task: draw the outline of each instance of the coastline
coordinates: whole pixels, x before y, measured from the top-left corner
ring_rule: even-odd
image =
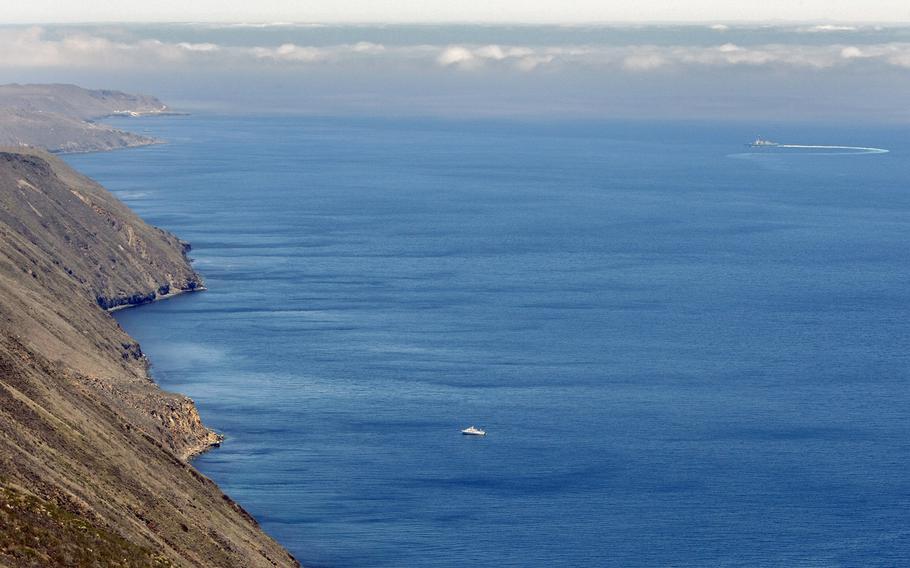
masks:
[[[10,267],[0,280],[0,400],[5,400],[0,441],[0,490],[23,487],[29,500],[4,505],[4,515],[30,519],[30,506],[56,507],[86,525],[99,541],[86,550],[100,550],[112,539],[120,538],[179,565],[220,566],[300,566],[294,557],[262,530],[254,518],[189,463],[194,457],[221,446],[225,436],[205,426],[191,397],[163,390],[150,375],[150,363],[137,342],[121,328],[111,313],[207,289],[186,255],[191,246],[169,232],[148,225],[118,198],[49,151],[22,145],[0,152],[0,266]],[[51,557],[66,555],[78,539],[67,538],[51,542],[35,540],[31,547]],[[20,554],[18,549],[0,549],[0,566]],[[149,282],[160,283],[153,291],[129,293],[133,290],[148,290]],[[92,152],[109,151],[121,148],[92,148]],[[104,536],[95,527],[111,529]]]
[[[108,307],[102,305],[102,297],[98,298],[99,307],[109,314],[132,308],[136,308],[191,293],[207,291],[204,281],[198,273],[191,269],[194,277],[185,288],[174,288],[167,284],[161,285],[158,289],[143,295],[137,295],[139,300],[132,300],[133,297],[125,298],[115,298],[114,301],[126,300],[122,303]],[[197,443],[189,446],[179,453],[180,460],[189,463],[194,458],[219,447],[223,444],[225,436],[200,421],[199,425],[208,433]],[[167,143],[165,140],[154,138],[148,142],[107,149],[92,149],[84,151],[55,151],[50,153],[55,155],[105,153]],[[94,120],[116,117],[132,118],[166,116],[186,116],[190,114],[164,110],[160,111],[126,112],[112,113],[98,117]],[[193,261],[186,255],[192,248],[192,244],[179,238],[184,259],[189,266]],[[146,355],[141,353],[146,365],[145,371],[148,379],[158,388],[163,390],[149,373],[150,361]],[[198,417],[194,400],[181,393],[177,393],[192,405],[192,413]],[[160,290],[165,287],[168,291],[161,295]],[[141,351],[141,345],[137,344],[137,348]]]
[[[101,124],[128,135],[140,136],[140,140],[109,148],[63,149],[47,150],[56,155],[74,155],[96,153],[101,153],[166,144],[166,140],[133,133],[121,130],[103,122],[106,118],[140,118],[166,116],[189,116],[189,113],[166,110],[158,111],[129,111],[115,112],[89,118],[84,121],[88,124]]]
[[[166,144],[167,140],[157,139],[149,139],[149,141],[145,141],[117,146],[108,148],[98,148],[76,149],[71,150],[65,149],[46,150],[51,153],[60,156],[98,153],[104,153],[123,150]]]
[[[163,140],[130,131],[129,127],[119,128],[105,122],[105,118],[128,117],[164,116],[182,114],[174,111],[155,97],[131,94],[112,90],[91,90],[68,84],[0,84],[0,142],[1,146],[41,149],[57,154],[75,154],[161,144]]]
[[[148,295],[142,296],[140,301],[130,301],[110,307],[101,306],[104,311],[110,314],[128,309],[137,308],[187,294],[207,291],[204,280],[193,270],[196,279],[190,282],[190,287],[173,289],[168,286],[168,293],[160,294],[157,290],[149,293],[155,296],[148,300]],[[188,464],[196,457],[220,447],[225,439],[225,435],[203,424],[200,419],[199,424],[208,434],[196,444],[191,445],[179,453],[179,458]],[[150,138],[148,142],[144,142],[108,149],[91,149],[83,151],[54,151],[50,153],[57,155],[105,153],[167,143],[164,139]],[[138,118],[164,116],[189,116],[189,112],[161,111],[129,112],[113,113],[98,117],[90,122],[107,118]],[[189,265],[193,262],[185,254],[191,250],[191,243],[179,239],[183,249],[183,256]],[[142,356],[146,363],[146,373],[149,380],[155,384],[156,388],[163,390],[149,373],[150,361],[143,352]],[[194,399],[177,392],[192,406],[192,413],[198,417]],[[137,346],[141,351],[141,346],[137,342]]]
[[[200,420],[200,426],[209,433],[195,445],[191,445],[182,451],[179,456],[181,460],[188,463],[198,456],[220,447],[224,443],[225,435],[211,428]],[[111,314],[128,309],[137,308],[191,293],[207,291],[207,287],[203,285],[192,289],[181,289],[162,295],[157,295],[153,300],[140,303],[123,304],[105,309],[106,313]],[[177,393],[182,396],[192,405],[195,413],[195,400],[181,393]],[[154,383],[157,388],[161,388],[147,369],[148,378]],[[142,356],[150,366],[150,360],[143,352]]]
[[[125,303],[103,309],[109,313],[115,312],[131,308],[134,308],[169,299],[178,296],[191,293],[208,291],[208,289],[204,284],[190,289],[181,289],[169,292],[166,294],[156,294],[155,298],[148,301],[137,303]]]
[[[191,282],[192,287],[171,289],[163,295],[153,290],[154,298],[145,301],[129,302],[101,309],[110,314],[128,309],[137,308],[187,294],[207,291],[204,281],[200,276],[193,271],[197,279]],[[208,436],[181,452],[179,456],[182,461],[189,463],[196,457],[218,448],[224,443],[225,435],[200,422],[201,427],[208,431]],[[105,153],[167,143],[166,140],[154,138],[149,142],[108,149],[96,149],[80,151],[52,152],[57,155],[74,154]],[[148,112],[135,112],[113,113],[98,118],[98,120],[115,117],[138,118],[164,116],[190,116],[186,113],[171,111],[150,111]],[[188,263],[192,262],[185,254],[191,250],[191,243],[181,240],[184,249],[183,254]],[[184,397],[192,406],[195,413],[195,401],[181,393],[177,393]],[[157,388],[161,388],[151,375],[147,368],[148,379],[154,383]],[[150,364],[149,358],[143,354],[148,366]]]

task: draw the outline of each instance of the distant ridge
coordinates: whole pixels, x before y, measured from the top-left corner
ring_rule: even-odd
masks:
[[[123,131],[94,121],[107,116],[136,116],[170,114],[168,107],[155,97],[129,94],[111,90],[91,90],[68,84],[0,84],[0,145],[16,147],[36,147],[59,153],[100,151],[153,144],[160,141],[153,138]]]

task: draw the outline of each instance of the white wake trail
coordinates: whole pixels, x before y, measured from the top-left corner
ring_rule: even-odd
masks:
[[[787,144],[781,144],[775,147],[782,148],[805,149],[851,150],[860,153],[888,153],[889,150],[880,148],[868,147],[839,146],[829,145],[809,145]]]

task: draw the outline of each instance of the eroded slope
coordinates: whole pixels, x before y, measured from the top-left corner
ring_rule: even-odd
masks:
[[[39,536],[30,547],[21,539],[23,527],[41,517],[34,510],[48,511],[64,531],[83,525],[96,529],[99,549],[116,551],[133,545],[141,562],[193,566],[283,566],[296,564],[286,552],[260,530],[253,519],[184,461],[186,457],[217,442],[217,436],[202,425],[191,399],[159,390],[148,378],[146,362],[137,345],[102,307],[123,302],[140,302],[172,291],[196,288],[202,283],[185,258],[186,245],[170,234],[145,224],[110,194],[48,154],[0,152],[0,457],[0,491],[13,506],[0,521],[0,565],[56,565],[63,556],[75,554],[71,539],[40,538],[51,529],[37,525],[25,530]]]

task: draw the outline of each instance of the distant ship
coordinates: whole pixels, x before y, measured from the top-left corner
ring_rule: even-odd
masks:
[[[756,140],[746,146],[750,147],[755,148],[770,147],[776,147],[780,146],[780,144],[767,139],[763,139],[760,135]]]
[[[461,433],[465,435],[478,436],[485,436],[486,432],[483,430],[478,428],[471,426],[461,431]]]

